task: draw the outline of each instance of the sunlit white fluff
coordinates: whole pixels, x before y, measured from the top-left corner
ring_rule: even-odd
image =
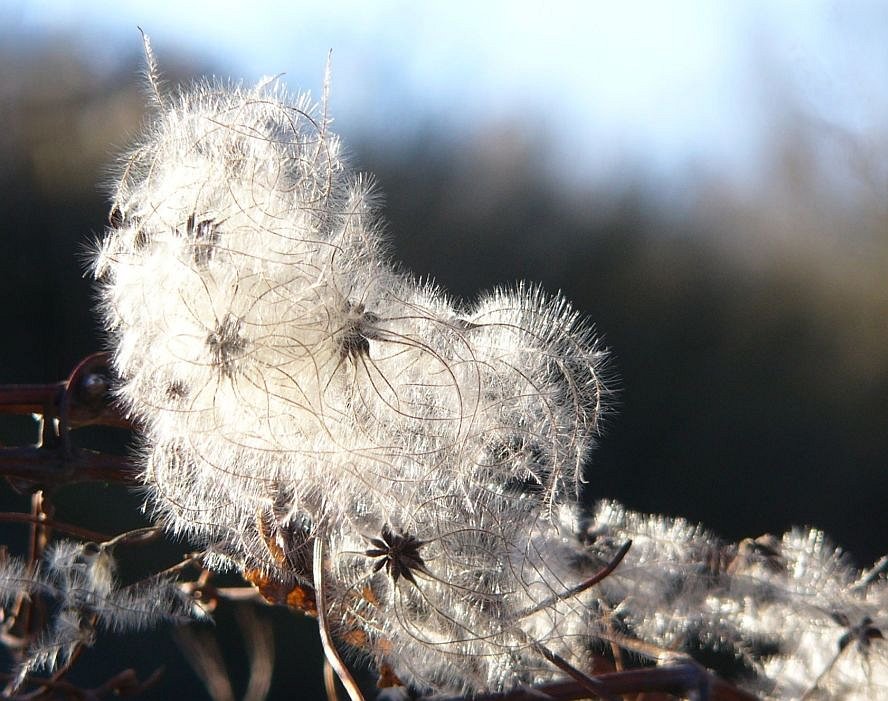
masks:
[[[125,406],[143,428],[143,477],[153,513],[170,531],[203,544],[210,567],[255,570],[276,581],[323,585],[333,632],[372,662],[388,664],[403,681],[421,690],[467,693],[502,690],[557,679],[561,674],[540,651],[559,655],[586,670],[591,650],[614,644],[661,662],[698,649],[716,650],[748,671],[748,686],[770,698],[792,698],[802,689],[862,695],[885,686],[885,656],[881,640],[868,640],[868,668],[829,655],[841,618],[886,623],[884,577],[855,589],[851,572],[828,546],[811,546],[805,534],[789,535],[780,549],[781,566],[771,571],[754,546],[733,546],[687,521],[635,513],[606,501],[587,513],[577,504],[580,481],[600,490],[602,481],[586,468],[609,397],[603,354],[588,326],[564,299],[524,286],[488,293],[473,304],[458,304],[433,284],[418,281],[387,260],[372,187],[349,169],[323,107],[289,95],[273,80],[252,87],[204,82],[167,97],[158,91],[143,140],[123,158],[114,194],[113,225],[98,249],[94,267]],[[383,534],[413,543],[412,568],[396,577],[382,552]],[[571,593],[611,562],[629,540],[633,544],[617,569],[596,586]],[[310,581],[312,540],[325,543],[324,582]],[[776,651],[766,656],[755,646],[764,639]]]
[[[431,484],[441,472],[446,490],[452,482],[469,503],[492,485],[523,479],[537,483],[547,503],[574,490],[580,465],[594,437],[604,386],[596,372],[603,356],[564,302],[533,292],[499,293],[469,312],[455,307],[441,291],[398,272],[381,257],[380,228],[366,181],[348,170],[322,111],[303,96],[291,100],[274,80],[251,89],[206,83],[162,101],[141,144],[125,157],[112,208],[120,222],[104,239],[94,267],[103,284],[102,307],[116,343],[115,363],[122,378],[121,399],[146,428],[147,479],[154,491],[156,509],[172,528],[208,540],[233,538],[287,484],[295,513],[307,513],[314,522],[342,520],[350,506],[341,487],[346,479],[361,483],[375,509],[407,495],[393,494],[387,483]]]
[[[15,685],[21,684],[28,674],[41,669],[51,673],[69,660],[78,647],[92,645],[98,628],[118,633],[140,631],[164,622],[180,623],[201,615],[200,609],[172,582],[166,579],[149,580],[123,587],[116,580],[114,559],[106,547],[60,540],[48,549],[43,560],[30,568],[17,558],[9,558],[0,562],[0,605],[5,610],[20,594],[26,594],[33,600],[40,599],[46,607],[47,619],[45,627],[29,645],[15,671]]]

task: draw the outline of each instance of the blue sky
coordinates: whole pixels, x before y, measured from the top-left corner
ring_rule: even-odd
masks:
[[[101,62],[138,50],[138,24],[150,34],[161,59],[177,50],[200,56],[224,73],[250,81],[264,75],[284,73],[291,88],[320,90],[327,51],[333,49],[332,109],[341,132],[396,141],[419,120],[435,122],[457,140],[482,123],[506,120],[552,136],[553,160],[559,169],[589,177],[617,178],[621,169],[636,168],[660,178],[701,169],[754,180],[788,109],[862,143],[882,132],[888,108],[888,3],[843,1],[773,1],[573,2],[323,2],[129,1],[7,0],[0,10],[2,25],[13,32],[48,32],[87,43]]]

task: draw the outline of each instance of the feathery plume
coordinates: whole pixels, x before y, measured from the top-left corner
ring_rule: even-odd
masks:
[[[100,245],[94,265],[105,324],[112,338],[121,404],[143,428],[143,480],[153,514],[169,530],[204,545],[209,566],[254,572],[277,582],[316,586],[325,629],[418,690],[469,694],[546,683],[566,674],[585,680],[593,651],[612,645],[660,662],[702,650],[719,653],[744,671],[747,687],[772,699],[815,693],[857,695],[885,686],[885,655],[880,631],[887,613],[884,577],[854,587],[855,572],[815,532],[790,534],[778,545],[752,540],[733,547],[685,520],[635,514],[607,501],[585,514],[577,496],[610,394],[604,353],[590,327],[563,298],[523,285],[486,294],[473,304],[458,304],[433,284],[419,282],[387,259],[371,182],[350,170],[325,109],[269,80],[255,87],[203,82],[163,98],[140,143],[123,158],[113,197],[114,224]],[[147,51],[152,87],[160,84],[153,55]]]
[[[126,586],[119,586],[114,573],[114,561],[109,548],[102,545],[61,541],[47,549],[44,559],[33,569],[17,558],[9,557],[0,562],[0,606],[6,608],[22,593],[46,601],[50,613],[42,632],[29,644],[15,674],[13,687],[19,686],[30,673],[42,669],[51,673],[68,662],[79,647],[93,645],[98,629],[116,632],[137,632],[164,622],[181,622],[201,615],[200,609],[171,581],[157,578]]]

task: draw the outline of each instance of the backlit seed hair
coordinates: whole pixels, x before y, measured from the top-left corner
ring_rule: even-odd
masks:
[[[99,629],[117,633],[141,631],[162,622],[183,623],[202,615],[200,610],[189,597],[168,579],[156,578],[123,587],[116,579],[114,557],[107,547],[95,544],[61,541],[50,546],[43,559],[32,568],[14,556],[0,558],[0,610],[3,614],[23,594],[43,602],[46,612],[46,623],[43,629],[28,646],[16,668],[12,688],[19,686],[29,674],[39,670],[51,673],[68,662],[79,647],[92,645]]]
[[[592,649],[616,645],[661,662],[698,649],[718,649],[745,667],[749,687],[769,698],[791,698],[805,688],[859,698],[886,685],[888,656],[878,635],[888,620],[884,576],[856,586],[852,569],[813,533],[792,533],[779,543],[726,544],[692,523],[629,512],[607,501],[587,513],[577,502],[580,482],[598,483],[588,464],[611,393],[604,353],[590,327],[563,298],[524,284],[487,293],[471,304],[455,302],[436,286],[407,275],[387,259],[371,180],[350,170],[323,104],[288,94],[276,79],[251,87],[214,81],[165,93],[148,48],[152,111],[142,139],[122,158],[113,192],[112,224],[97,249],[93,268],[121,382],[118,399],[143,428],[142,477],[154,517],[169,530],[203,545],[209,567],[253,573],[266,580],[316,586],[323,627],[416,689],[457,693],[496,691],[554,680],[568,667],[587,669]]]

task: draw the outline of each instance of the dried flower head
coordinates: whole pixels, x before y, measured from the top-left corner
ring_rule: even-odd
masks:
[[[564,299],[523,285],[486,294],[472,305],[458,304],[433,285],[419,282],[386,259],[372,187],[347,166],[325,111],[306,96],[291,97],[272,79],[253,87],[205,82],[166,96],[148,52],[154,111],[142,140],[123,158],[114,193],[114,222],[98,249],[94,267],[125,406],[144,428],[143,478],[154,514],[167,528],[203,544],[211,567],[240,569],[256,581],[315,585],[323,624],[405,682],[421,689],[470,693],[544,682],[588,667],[592,649],[613,644],[661,661],[703,647],[723,650],[748,668],[754,689],[776,698],[800,688],[849,689],[864,682],[884,688],[885,658],[879,634],[886,620],[884,579],[854,590],[848,569],[826,548],[807,546],[794,534],[763,561],[752,550],[740,551],[687,522],[633,514],[609,502],[584,515],[577,494],[609,395],[604,355],[589,326]],[[825,641],[834,630],[842,659],[869,660],[879,672],[859,673],[840,660],[824,667],[821,647],[798,649],[810,635]],[[757,652],[757,641],[766,641],[773,654]]]

